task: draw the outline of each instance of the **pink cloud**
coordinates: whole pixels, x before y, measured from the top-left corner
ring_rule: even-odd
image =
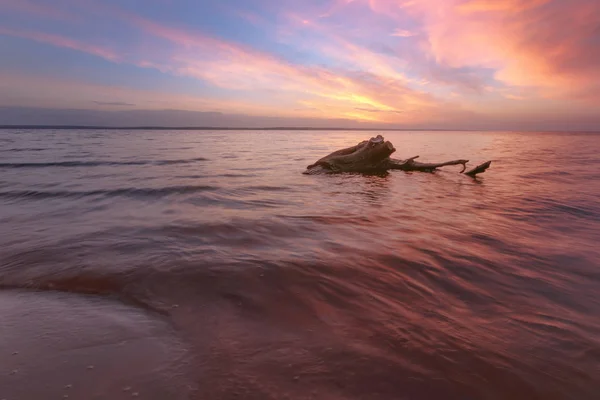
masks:
[[[0,28],[0,34],[24,38],[61,47],[77,50],[110,60],[115,62],[119,60],[119,56],[111,50],[106,48],[89,44],[59,35],[30,31],[19,30],[1,27]]]
[[[402,29],[396,29],[391,35],[391,36],[402,37],[411,37],[416,35],[417,34],[410,31]]]
[[[369,14],[369,10],[355,4],[353,10],[347,5],[343,17],[359,30],[352,34],[343,26],[318,19],[310,19],[304,14],[286,14],[286,43],[309,52],[317,52],[323,56],[332,59],[348,68],[399,81],[417,91],[421,91],[428,85],[429,89],[438,88],[437,93],[443,93],[445,85],[464,92],[482,92],[486,77],[481,75],[481,71],[455,68],[442,62],[437,63],[428,55],[429,43],[425,35],[405,29],[396,28],[391,35],[407,38],[407,40],[391,42],[383,36],[390,36],[389,21],[385,17]],[[400,25],[415,24],[402,12],[398,20]],[[450,97],[450,92],[446,91],[442,96]],[[368,29],[369,35],[365,35],[364,29]],[[354,23],[355,18],[359,20],[359,24]],[[384,39],[379,42],[378,37]],[[409,7],[405,4],[401,7]],[[382,17],[385,23],[381,23]],[[360,24],[366,24],[367,28]]]
[[[409,80],[402,71],[404,64],[400,58],[373,51],[348,38],[348,31],[333,28],[326,23],[317,19],[308,21],[304,16],[296,14],[287,14],[286,19],[288,29],[295,28],[288,33],[290,45],[300,47],[315,52],[315,51],[344,65],[349,69],[358,69],[367,73],[385,77],[407,83]],[[303,41],[303,39],[298,39],[305,33],[319,36],[318,40]]]
[[[400,4],[392,0],[371,0],[372,9],[377,12],[387,12],[393,15],[408,14],[421,21],[428,36],[430,53],[440,63],[455,67],[486,67],[496,70],[496,79],[508,85],[530,88],[537,91],[541,96],[566,99],[583,96],[591,86],[600,87],[600,2],[593,0],[550,1],[546,0],[423,0]]]

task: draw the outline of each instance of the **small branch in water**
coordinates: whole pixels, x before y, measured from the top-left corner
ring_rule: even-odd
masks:
[[[390,159],[390,169],[397,169],[405,171],[413,171],[432,172],[438,168],[445,166],[459,165],[463,165],[463,169],[461,173],[466,169],[466,164],[469,160],[456,160],[439,163],[422,163],[413,161],[420,156],[416,156],[405,160],[400,160]]]
[[[470,176],[475,178],[476,174],[483,173],[491,166],[491,161],[488,161],[466,172],[465,175],[466,175]]]

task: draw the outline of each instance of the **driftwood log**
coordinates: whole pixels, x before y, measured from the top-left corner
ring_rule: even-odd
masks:
[[[313,164],[309,165],[303,174],[334,173],[345,172],[376,173],[392,170],[432,172],[441,167],[457,165],[462,165],[463,169],[459,172],[472,177],[485,171],[492,165],[490,160],[473,168],[466,172],[466,164],[470,161],[462,159],[438,163],[423,163],[415,161],[419,156],[417,156],[404,160],[389,158],[396,150],[390,141],[385,141],[381,135],[377,135],[379,136],[361,142],[354,146],[336,151],[320,159]]]

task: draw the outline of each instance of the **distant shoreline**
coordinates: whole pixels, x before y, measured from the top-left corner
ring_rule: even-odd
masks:
[[[0,125],[0,130],[17,129],[23,129],[46,130],[52,129],[71,130],[175,130],[209,130],[232,131],[279,131],[283,130],[290,131],[391,131],[414,131],[425,132],[429,131],[446,132],[532,132],[536,133],[547,132],[559,133],[563,132],[576,133],[600,133],[600,130],[589,131],[563,130],[552,131],[548,130],[523,130],[501,129],[472,129],[408,128],[355,128],[325,127],[321,128],[317,127],[216,127],[204,126],[192,127],[142,126],[125,126],[121,127],[111,126],[65,125]]]
[[[104,126],[93,126],[61,125],[0,125],[0,129],[66,129],[95,130],[99,129],[108,130],[302,130],[325,131],[457,131],[453,129],[426,129],[420,128],[416,129],[402,128],[341,128],[333,127],[331,128],[307,127],[219,127],[201,126],[197,127],[180,127],[146,126],[126,126],[122,127]],[[474,131],[472,130],[460,130],[463,131]]]

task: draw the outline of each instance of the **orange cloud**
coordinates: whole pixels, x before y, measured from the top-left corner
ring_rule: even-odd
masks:
[[[593,90],[600,89],[600,8],[600,2],[596,0],[568,0],[559,1],[537,0],[421,0],[401,5],[391,0],[370,0],[374,11],[399,15],[404,12],[421,21],[428,36],[429,50],[438,63],[446,64],[452,67],[486,67],[496,70],[495,78],[506,85],[518,87],[526,87],[536,91],[541,97],[566,99],[583,98]]]
[[[470,0],[472,1],[467,1],[458,5],[457,8],[460,12],[468,13],[487,12],[500,12],[513,13],[535,8],[549,2],[551,0],[529,0],[525,1],[521,0]]]
[[[343,116],[353,119],[362,121],[377,122],[381,122],[383,121],[379,118],[377,116],[359,112],[354,112],[350,111],[352,112],[344,112]]]

